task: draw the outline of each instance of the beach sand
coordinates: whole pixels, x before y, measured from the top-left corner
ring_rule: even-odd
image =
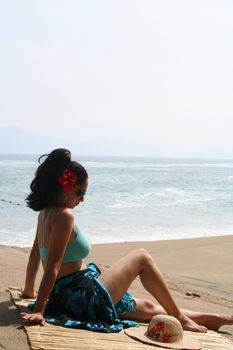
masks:
[[[91,253],[88,258],[88,262],[92,261],[98,264],[103,270],[111,265],[123,256],[134,249],[140,248],[144,248],[148,250],[163,273],[179,306],[195,310],[224,313],[230,315],[233,313],[233,236],[224,236],[222,237],[213,237],[164,241],[121,243],[94,245]],[[15,350],[25,350],[30,349],[28,343],[26,335],[23,328],[20,316],[10,299],[9,293],[6,291],[9,286],[22,286],[24,282],[25,272],[30,248],[23,248],[0,246],[0,349]],[[143,297],[152,300],[152,297],[142,288],[139,278],[133,284],[130,290],[135,297]],[[233,340],[233,326],[224,326],[221,329],[223,335]],[[42,269],[40,269],[37,280],[37,289],[42,275]]]

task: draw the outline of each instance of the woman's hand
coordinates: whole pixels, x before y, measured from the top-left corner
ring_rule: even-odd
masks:
[[[35,312],[37,313],[21,313],[22,318],[24,321],[36,323],[40,324],[40,326],[44,326],[45,324],[45,319],[44,319],[42,314],[39,312]]]

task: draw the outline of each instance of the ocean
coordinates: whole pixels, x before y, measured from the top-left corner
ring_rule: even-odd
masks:
[[[160,240],[198,237],[219,236],[233,234],[233,160],[219,160],[143,158],[104,157],[80,157],[73,157],[85,166],[89,175],[89,186],[84,202],[74,209],[77,224],[79,228],[87,233],[93,243],[101,243]],[[22,247],[32,245],[34,239],[38,212],[34,212],[25,205],[25,198],[29,192],[29,187],[38,164],[36,155],[2,155],[0,157],[0,244]]]

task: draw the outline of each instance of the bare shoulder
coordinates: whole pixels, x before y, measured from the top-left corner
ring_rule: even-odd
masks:
[[[56,208],[53,212],[51,219],[52,222],[58,224],[66,224],[73,225],[74,223],[74,215],[72,211],[68,208]]]

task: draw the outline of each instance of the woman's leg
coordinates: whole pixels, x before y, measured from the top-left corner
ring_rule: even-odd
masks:
[[[122,319],[128,319],[140,321],[149,321],[154,315],[161,314],[167,314],[163,307],[152,302],[148,300],[142,299],[135,299],[136,303],[135,308],[136,312],[128,312],[118,316]],[[227,316],[219,314],[215,314],[199,312],[181,309],[182,312],[198,324],[201,324],[211,330],[218,330],[221,326],[226,325],[233,325],[233,316]]]
[[[154,297],[165,310],[167,314],[172,315],[179,319],[184,329],[199,332],[207,332],[207,327],[198,324],[183,313],[174,300],[161,273],[153,261],[153,259],[147,251],[143,249],[137,249],[123,258],[118,262],[104,272],[99,278],[109,292],[115,305],[116,305],[128,289],[131,284],[139,274],[143,287]]]

